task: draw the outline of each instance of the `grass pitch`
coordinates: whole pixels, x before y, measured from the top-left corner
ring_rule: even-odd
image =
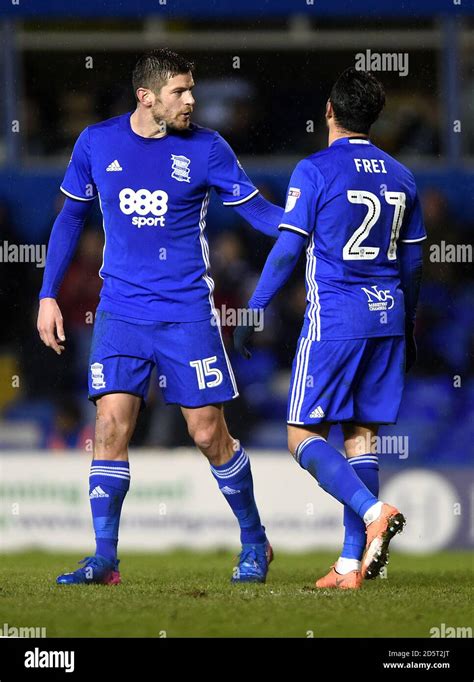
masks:
[[[282,554],[277,551],[265,585],[231,585],[229,581],[236,558],[229,552],[196,553],[183,551],[161,554],[121,554],[122,585],[116,586],[57,586],[54,580],[59,573],[75,570],[80,555],[34,552],[0,555],[0,629],[5,622],[10,627],[45,627],[47,637],[319,637],[430,637],[430,628],[444,625],[458,627],[474,626],[470,604],[470,584],[472,580],[472,558],[465,552],[446,552],[422,557],[393,554],[386,579],[367,580],[360,591],[316,590],[314,581],[326,572],[336,557],[336,553]]]

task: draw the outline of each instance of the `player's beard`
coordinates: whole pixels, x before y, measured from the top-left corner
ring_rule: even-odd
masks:
[[[161,114],[157,112],[153,113],[153,117],[156,124],[165,132],[168,130],[179,132],[186,130],[190,127],[191,119],[185,119],[182,124],[180,121],[181,112],[175,119],[168,119]]]
[[[191,122],[191,118],[185,120],[182,124],[178,124],[180,123],[176,121],[171,121],[166,123],[167,128],[177,132],[188,130],[189,127]]]

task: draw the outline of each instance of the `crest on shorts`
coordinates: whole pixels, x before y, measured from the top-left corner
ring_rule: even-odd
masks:
[[[177,155],[171,154],[172,166],[172,170],[171,177],[180,182],[190,182],[190,171],[189,166],[192,160],[182,155]]]
[[[95,389],[100,389],[106,387],[103,371],[103,364],[96,362],[91,365],[92,387]]]

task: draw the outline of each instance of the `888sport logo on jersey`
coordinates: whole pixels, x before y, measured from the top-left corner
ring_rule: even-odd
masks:
[[[119,194],[119,206],[121,211],[126,215],[133,215],[131,224],[140,228],[146,226],[156,226],[165,227],[165,216],[168,210],[168,194],[163,190],[157,190],[151,191],[147,189],[134,190],[130,188],[123,188]]]

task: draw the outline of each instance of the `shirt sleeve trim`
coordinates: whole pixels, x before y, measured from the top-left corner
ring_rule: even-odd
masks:
[[[253,192],[246,197],[242,199],[234,201],[223,201],[223,205],[228,206],[233,206],[242,204],[246,202],[252,198],[257,194],[259,193],[259,189],[255,189]]]
[[[424,236],[416,239],[402,239],[401,242],[404,243],[414,243],[422,241],[426,239],[427,237],[427,235]]]
[[[286,230],[298,233],[299,234],[303,235],[307,238],[311,234],[302,229],[298,227],[289,224],[283,223],[281,223],[278,227],[279,230]]]
[[[91,201],[95,199],[99,195],[94,195],[93,197],[87,198],[77,196],[67,191],[61,186],[60,189],[65,195],[71,198],[81,201]]]

